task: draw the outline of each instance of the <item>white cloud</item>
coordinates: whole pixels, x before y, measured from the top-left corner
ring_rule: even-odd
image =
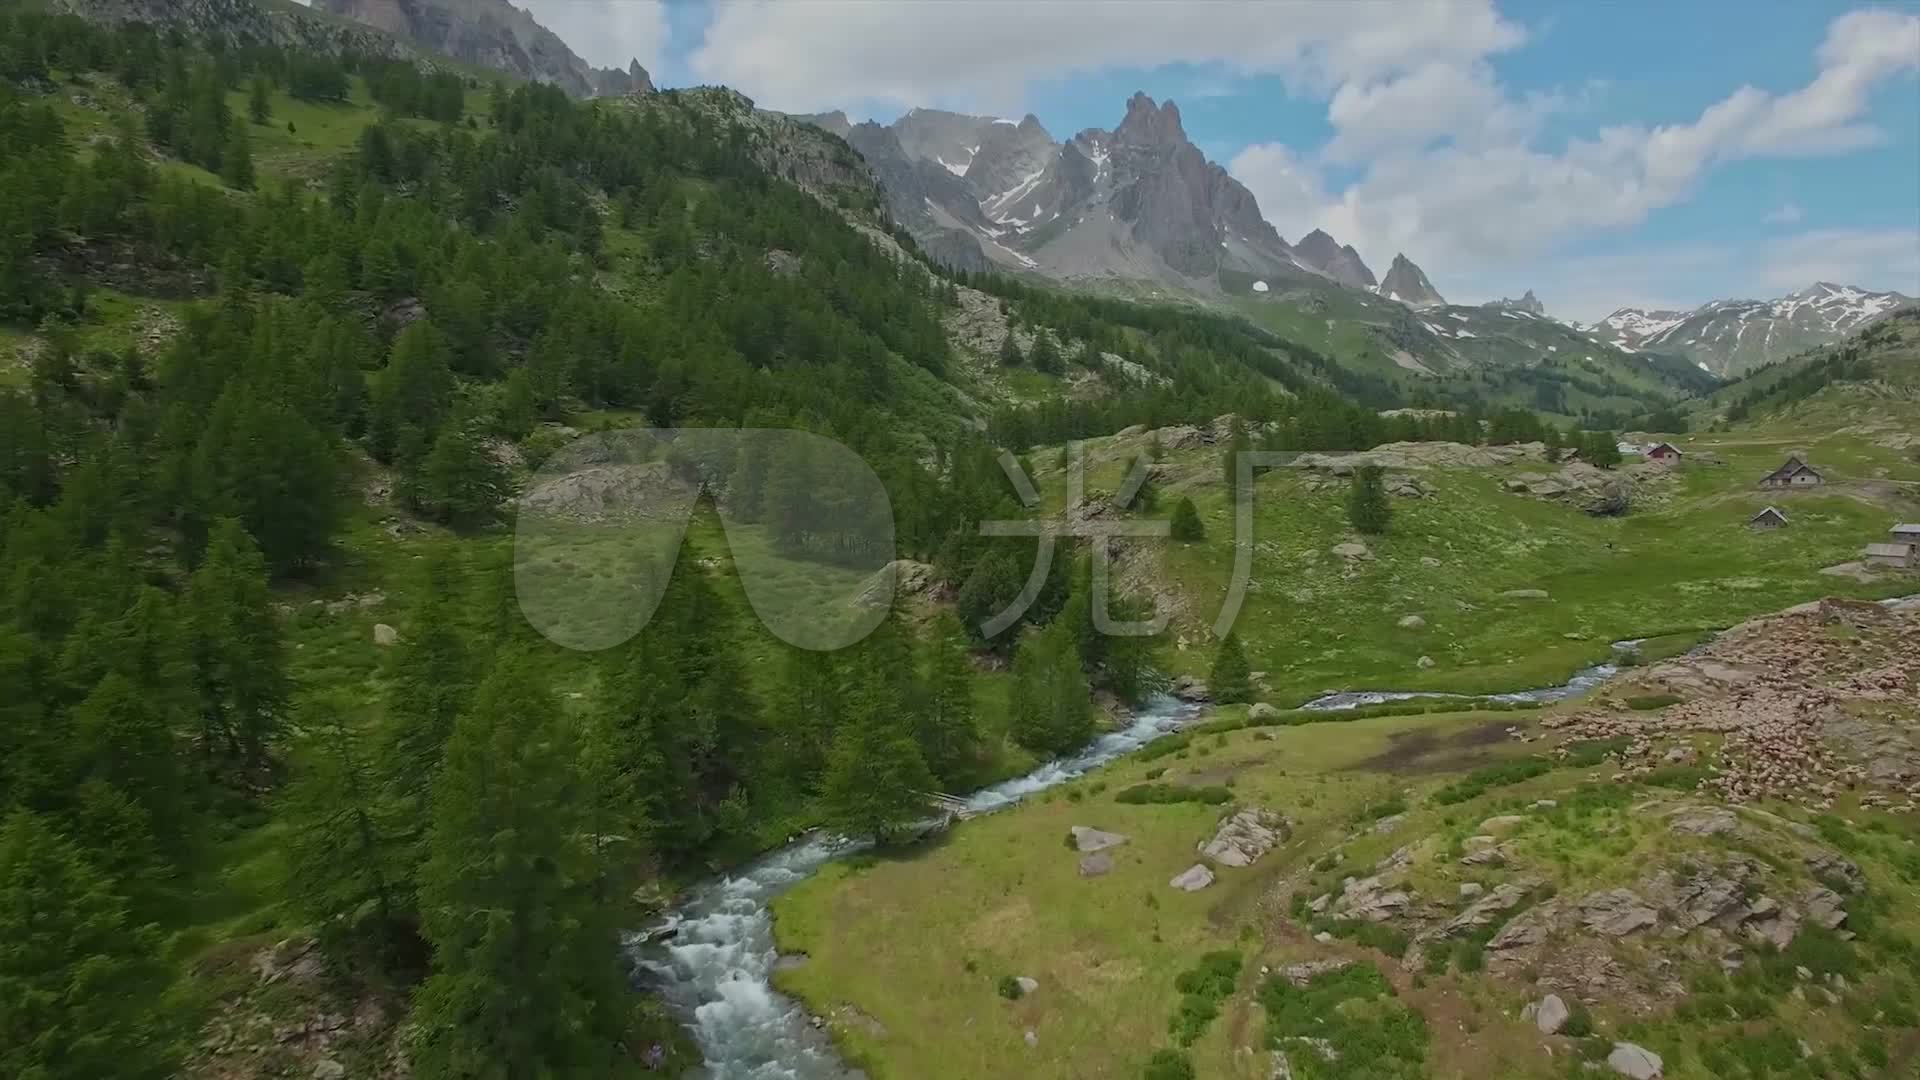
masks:
[[[670,33],[666,0],[519,0],[519,4],[581,56],[596,67],[615,67],[625,70],[630,60],[637,59],[650,73],[659,73]]]
[[[1113,67],[1155,68],[1174,63],[1220,64],[1235,74],[1275,73],[1324,95],[1353,80],[1377,79],[1432,61],[1469,63],[1522,42],[1522,30],[1498,15],[1490,0],[1439,0],[1424,4],[1396,4],[1387,19],[1376,5],[1329,0],[1280,6],[1236,0],[1084,0],[1050,3],[1004,0],[874,3],[869,0],[736,0],[716,5],[704,42],[691,56],[698,77],[735,86],[767,107],[806,112],[864,100],[903,105],[1017,105],[1028,83]]]
[[[1895,73],[1920,66],[1920,16],[1864,11],[1836,18],[1817,54],[1821,71],[1807,86],[1779,96],[1745,85],[1703,110],[1693,122],[1652,127],[1614,126],[1552,152],[1534,148],[1530,116],[1552,103],[1520,99],[1500,88],[1484,69],[1419,68],[1372,86],[1347,85],[1334,93],[1328,116],[1337,130],[1328,148],[1343,155],[1367,153],[1364,172],[1344,190],[1322,196],[1311,166],[1271,143],[1247,148],[1229,166],[1262,202],[1291,204],[1284,214],[1290,221],[1318,224],[1377,261],[1404,250],[1437,280],[1464,277],[1482,268],[1530,260],[1584,233],[1635,226],[1656,210],[1684,201],[1712,167],[1748,157],[1827,155],[1868,144],[1880,134],[1862,121],[1873,86]]]
[[[1810,230],[1770,243],[1759,261],[1758,283],[1772,290],[1798,289],[1816,281],[1830,281],[1920,296],[1920,228],[1901,229],[1832,229]]]
[[[1799,223],[1804,217],[1804,209],[1794,202],[1787,202],[1766,214],[1763,219],[1764,224],[1791,225]]]

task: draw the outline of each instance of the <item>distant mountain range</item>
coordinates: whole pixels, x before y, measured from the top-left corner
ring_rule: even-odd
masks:
[[[1683,357],[1719,377],[1732,377],[1820,345],[1831,343],[1893,312],[1920,302],[1897,292],[1876,292],[1825,282],[1818,282],[1783,298],[1769,300],[1719,300],[1688,311],[1622,309],[1584,328],[1596,338],[1623,348]]]
[[[1057,142],[1031,113],[1018,121],[928,109],[913,109],[891,124],[853,123],[840,111],[801,117],[847,140],[871,164],[888,195],[891,212],[935,259],[960,268],[1026,271],[1077,284],[1159,285],[1192,292],[1277,291],[1284,285],[1328,281],[1424,307],[1444,302],[1423,273],[1401,254],[1384,283],[1378,282],[1358,252],[1317,229],[1290,246],[1263,216],[1253,194],[1200,151],[1186,136],[1177,104],[1136,93],[1113,130],[1090,128]]]

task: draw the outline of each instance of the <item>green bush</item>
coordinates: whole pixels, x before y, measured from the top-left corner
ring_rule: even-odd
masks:
[[[1492,788],[1517,784],[1545,774],[1553,769],[1552,763],[1542,758],[1531,757],[1501,762],[1478,769],[1456,782],[1435,792],[1432,800],[1441,805],[1453,805],[1474,799]]]
[[[1206,953],[1195,966],[1176,977],[1175,986],[1184,996],[1169,1023],[1169,1033],[1180,1047],[1189,1047],[1204,1033],[1207,1027],[1218,1014],[1220,1003],[1232,994],[1243,963],[1241,955],[1236,951],[1225,950]]]
[[[1011,1001],[1020,1000],[1024,995],[1024,991],[1016,976],[1004,975],[998,980],[996,989],[1000,996]]]
[[[1116,802],[1135,805],[1154,804],[1199,803],[1207,805],[1221,805],[1232,801],[1233,794],[1228,788],[1221,786],[1194,786],[1166,783],[1153,783],[1149,782],[1131,786],[1120,791],[1115,797]]]
[[[1191,1061],[1185,1053],[1169,1049],[1163,1049],[1155,1052],[1144,1071],[1144,1080],[1195,1080],[1195,1073]]]
[[[1626,697],[1625,703],[1629,709],[1637,711],[1648,711],[1660,709],[1679,703],[1684,700],[1679,695],[1668,693],[1641,695]]]

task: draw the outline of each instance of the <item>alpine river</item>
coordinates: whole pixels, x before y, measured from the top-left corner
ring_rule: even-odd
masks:
[[[802,1006],[774,990],[770,981],[779,959],[772,932],[770,901],[827,864],[866,846],[815,833],[695,889],[657,926],[636,937],[631,948],[642,975],[685,1020],[702,1051],[710,1080],[845,1080],[862,1075],[841,1063],[828,1038]],[[1191,723],[1203,708],[1163,697],[1140,711],[1126,729],[1104,735],[1076,756],[1047,763],[1027,775],[980,790],[964,800],[970,810],[997,810],[1102,766]],[[1553,702],[1584,693],[1617,673],[1617,664],[1605,663],[1581,670],[1558,686],[1490,696],[1495,700]],[[1334,711],[1398,700],[1452,697],[1456,695],[1394,691],[1351,691],[1323,696],[1307,703],[1304,708]],[[1920,596],[1880,602],[1897,610],[1914,607]],[[1624,640],[1613,647],[1623,653],[1638,642]]]

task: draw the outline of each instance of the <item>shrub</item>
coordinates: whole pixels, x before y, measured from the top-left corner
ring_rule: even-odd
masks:
[[[1016,1001],[1024,997],[1024,991],[1018,979],[1011,975],[1003,975],[997,982],[997,991],[1000,996],[1010,1001]]]
[[[1168,1049],[1163,1049],[1155,1052],[1144,1071],[1144,1080],[1194,1080],[1196,1074],[1189,1058],[1184,1052]]]
[[[1629,709],[1637,711],[1648,711],[1660,709],[1679,703],[1683,700],[1679,695],[1668,693],[1641,695],[1626,697],[1625,703]]]
[[[1194,786],[1166,783],[1154,783],[1150,782],[1131,786],[1119,792],[1115,797],[1117,802],[1136,805],[1155,804],[1199,803],[1207,805],[1221,805],[1232,801],[1233,795],[1229,789],[1221,786]]]
[[[1432,800],[1441,805],[1453,805],[1474,799],[1491,788],[1516,784],[1545,774],[1552,770],[1552,764],[1544,758],[1532,757],[1502,762],[1475,770],[1464,778],[1436,792]]]

